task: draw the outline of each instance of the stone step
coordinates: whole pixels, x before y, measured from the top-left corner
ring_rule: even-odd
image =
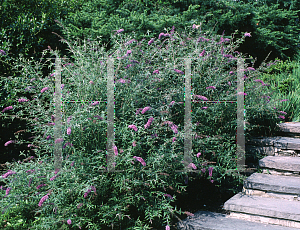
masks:
[[[269,224],[274,224],[289,227],[300,228],[300,202],[296,201],[292,201],[255,196],[244,195],[240,192],[224,203],[224,210],[230,211],[230,216],[235,218],[249,220],[249,221],[258,222]]]
[[[293,157],[275,156],[268,156],[260,160],[259,161],[259,165],[261,168],[265,168],[277,170],[282,171],[294,172],[299,175],[300,171],[300,157]]]
[[[250,195],[257,195],[265,197],[279,198],[293,200],[300,200],[300,177],[281,176],[277,175],[271,175],[259,173],[254,173],[244,181],[244,193]]]
[[[257,154],[269,156],[287,156],[300,157],[300,153],[294,150],[283,150],[279,148],[272,146],[267,146],[263,147],[251,145],[245,145],[245,149],[246,153],[255,154]]]
[[[261,146],[259,147],[272,146],[278,148],[282,150],[300,150],[300,138],[290,137],[252,137],[252,138],[248,140],[247,139],[245,144],[248,145]]]
[[[206,211],[199,211],[195,213],[194,212],[194,216],[190,216],[183,220],[176,223],[177,229],[180,230],[295,230],[298,228],[287,227],[275,225],[252,222],[245,220],[238,219],[234,218],[230,218],[230,216],[225,214]]]
[[[279,127],[280,132],[287,134],[291,134],[293,135],[300,136],[300,122],[286,122],[282,123],[276,125]]]

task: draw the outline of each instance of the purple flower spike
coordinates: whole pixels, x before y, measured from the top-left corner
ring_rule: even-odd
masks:
[[[128,128],[132,128],[133,129],[137,132],[138,129],[137,128],[135,125],[129,125]]]
[[[184,74],[184,72],[177,69],[174,69],[174,71],[178,72],[176,73]]]
[[[46,87],[42,89],[41,92],[42,93],[49,89],[49,87]]]
[[[40,201],[38,205],[40,207],[41,207],[45,200],[49,198],[48,194],[44,196],[43,196]]]
[[[141,113],[143,114],[151,108],[152,107],[145,107],[142,111]]]
[[[67,135],[70,135],[71,133],[71,127],[68,127],[67,130]]]
[[[12,143],[15,143],[17,141],[11,140],[7,142],[3,145],[6,146],[7,146]]]
[[[135,156],[132,158],[134,158],[138,161],[144,166],[146,166],[146,164],[142,158],[140,157]]]
[[[6,55],[6,52],[4,50],[0,50],[0,52],[2,55]]]
[[[124,31],[124,29],[121,29],[117,30],[116,34],[120,33]]]
[[[244,36],[247,37],[251,37],[251,34],[249,33],[245,33]]]
[[[12,108],[14,107],[10,106],[5,108],[2,110],[2,113],[8,110],[14,109]]]
[[[151,45],[154,41],[156,39],[152,38],[148,43],[148,45]]]

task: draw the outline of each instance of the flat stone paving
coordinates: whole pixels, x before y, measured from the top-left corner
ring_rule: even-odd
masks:
[[[245,188],[254,189],[258,190],[275,192],[293,194],[300,194],[300,178],[298,177],[287,176],[273,175],[258,173],[254,173],[244,181],[244,186]]]
[[[268,168],[281,170],[288,171],[296,172],[300,172],[300,157],[293,157],[275,156],[268,156],[260,160],[259,161],[259,166],[264,168]]]
[[[181,222],[177,222],[177,229],[184,230],[295,230],[298,228],[287,227],[275,225],[252,222],[245,220],[243,220],[232,218],[225,214],[211,212],[205,211],[199,211],[195,213],[193,217],[189,217]]]
[[[282,219],[300,222],[300,201],[290,201],[278,199],[269,198],[257,196],[244,195],[240,192],[233,197],[229,200],[224,203],[224,209],[231,211],[251,214],[279,219]]]
[[[281,149],[285,149],[300,150],[300,138],[286,137],[266,137],[264,138],[254,137],[251,139],[246,141],[247,146],[248,145],[265,146],[273,146]]]
[[[281,131],[285,132],[296,133],[300,133],[300,122],[287,122],[283,123],[277,124],[280,128]]]

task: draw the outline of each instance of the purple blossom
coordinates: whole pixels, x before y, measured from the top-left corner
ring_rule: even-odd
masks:
[[[212,175],[213,167],[209,167],[208,169],[209,173],[209,177],[213,176]]]
[[[11,141],[7,141],[4,145],[5,146],[9,145],[9,144],[17,142],[14,140],[9,140]]]
[[[49,198],[49,197],[48,193],[47,195],[43,196],[40,201],[38,205],[40,207],[41,207],[45,200]]]
[[[200,53],[199,57],[200,57],[204,56],[205,52],[205,50],[204,50]]]
[[[177,128],[179,127],[174,124],[173,125],[172,123],[171,128],[176,135],[178,132]]]
[[[165,229],[166,230],[170,230],[170,226],[168,224]]]
[[[201,170],[204,174],[206,170],[207,169],[203,168]]]
[[[251,34],[249,33],[245,33],[244,36],[247,37],[251,37]]]
[[[128,128],[132,128],[133,129],[137,132],[138,129],[137,128],[135,125],[129,125]]]
[[[205,97],[200,95],[194,95],[197,97],[200,99],[201,99],[205,101],[209,100]]]
[[[4,50],[0,50],[0,52],[2,55],[6,55],[6,52]]]
[[[230,55],[222,55],[225,57],[230,58],[234,58],[234,56]]]
[[[257,82],[261,82],[259,83],[264,84],[264,82],[263,81],[259,79],[256,79],[253,81]]]
[[[154,70],[153,73],[154,75],[155,73],[159,74],[159,70],[157,69],[158,70]]]
[[[180,70],[176,69],[173,70],[177,72],[177,73],[184,74],[184,72]]]
[[[29,100],[27,99],[22,98],[18,99],[18,102],[27,102]]]
[[[146,166],[146,164],[142,158],[140,157],[135,156],[132,158],[134,158],[138,161],[144,166]]]
[[[143,114],[151,108],[152,107],[145,107],[142,111],[141,113]]]
[[[67,130],[67,135],[70,135],[71,133],[71,127],[68,127]]]
[[[124,29],[121,29],[117,30],[116,34],[120,33],[124,31]]]
[[[49,140],[51,137],[51,135],[48,135],[46,139]]]
[[[6,193],[5,198],[8,194],[9,196],[9,193],[12,188],[10,187],[9,186],[6,190]]]
[[[99,101],[97,101],[91,104],[93,106],[99,104]]]
[[[52,177],[51,176],[50,181],[52,181],[59,175],[56,175]]]
[[[2,175],[2,178],[6,178],[11,175],[16,174],[16,172],[11,170],[8,170],[8,172]]]
[[[148,45],[150,45],[154,42],[155,38],[152,38],[148,43]]]
[[[67,222],[70,226],[71,223],[71,219],[68,219]]]
[[[211,89],[209,88],[216,89],[216,87],[214,86],[208,86],[210,87],[206,87],[206,89]]]
[[[46,184],[41,184],[36,187],[37,190],[44,186],[46,186]]]
[[[136,141],[133,141],[132,145],[135,147],[136,145]]]
[[[29,169],[31,170],[27,170],[26,173],[32,173],[36,170],[34,169]]]
[[[118,155],[118,151],[117,146],[114,146],[114,152],[117,157]]]
[[[5,108],[2,110],[2,113],[8,110],[10,110],[14,108],[11,106],[9,106]]]
[[[91,191],[89,188],[87,192],[85,192],[84,197],[85,199]]]
[[[177,141],[176,140],[176,137],[173,137],[172,143],[173,142]]]
[[[287,114],[287,113],[283,111],[278,111],[283,114]]]
[[[71,167],[74,166],[74,160],[71,164]]]
[[[192,167],[193,169],[197,169],[197,168],[194,163],[190,163],[188,166],[188,167]]]
[[[149,128],[154,119],[153,117],[150,117],[147,123],[147,124],[144,125],[145,129]]]
[[[164,194],[164,196],[168,197],[172,199],[174,198],[169,194]]]
[[[280,115],[279,114],[278,118],[285,119],[285,117]]]
[[[251,67],[246,68],[249,70],[255,71],[255,68]]]
[[[128,50],[126,54],[126,57],[129,53],[130,54],[133,52],[131,50]]]
[[[207,109],[209,107],[203,107],[200,109]]]
[[[175,102],[176,101],[171,101],[170,105],[168,106],[172,106]]]
[[[200,152],[198,153],[197,154],[198,159],[199,158],[201,154],[201,152]]]
[[[49,87],[46,87],[42,89],[41,92],[42,93],[49,89]]]

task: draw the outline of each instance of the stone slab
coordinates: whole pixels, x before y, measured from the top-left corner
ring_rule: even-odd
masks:
[[[224,210],[230,211],[260,216],[278,219],[281,219],[300,222],[300,202],[296,201],[292,201],[276,199],[257,196],[244,195],[240,192],[224,203]]]
[[[260,160],[259,161],[259,166],[263,168],[267,168],[280,170],[287,171],[296,172],[300,172],[300,157],[293,157],[275,156],[268,156]]]
[[[254,189],[258,190],[274,192],[291,194],[295,194],[300,195],[300,178],[298,177],[287,176],[271,175],[259,173],[254,173],[244,181],[244,187],[248,189]]]
[[[256,138],[252,138],[246,141],[246,144],[249,145],[262,146],[260,147],[267,146],[273,146],[279,148],[283,150],[288,150],[286,149],[293,150],[300,150],[300,140],[299,138],[287,137],[254,137]]]
[[[253,189],[246,189],[244,186],[242,192],[242,193],[246,195],[257,196],[272,198],[277,199],[283,199],[293,201],[300,201],[300,196],[291,194],[286,194],[273,192],[257,190]]]
[[[193,217],[188,217],[188,218],[177,223],[177,229],[182,230],[296,230],[296,228],[280,226],[276,225],[252,222],[245,220],[238,219],[232,218],[228,215],[219,213],[215,213],[206,211],[199,211],[195,213]]]
[[[300,135],[300,122],[286,122],[282,123],[276,125],[280,128],[280,131],[284,132],[295,133],[299,133]]]

